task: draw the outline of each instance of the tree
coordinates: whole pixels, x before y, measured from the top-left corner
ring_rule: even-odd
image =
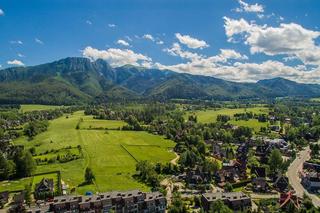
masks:
[[[187,209],[185,204],[182,200],[181,195],[177,193],[176,192],[173,196],[173,199],[171,204],[168,209],[168,212],[171,213],[183,213],[187,212]]]
[[[25,191],[24,198],[27,205],[30,206],[31,204],[32,199],[31,196],[31,192],[32,194],[31,190],[31,186],[30,184],[26,184],[25,187]]]
[[[228,182],[227,182],[224,187],[224,189],[228,192],[232,192],[233,188],[232,184]]]
[[[278,150],[280,149],[273,149],[271,152],[270,156],[269,157],[268,162],[270,170],[270,172],[274,175],[281,170],[283,162],[282,155],[280,151]]]
[[[32,175],[36,168],[36,164],[30,152],[28,151],[21,151],[17,153],[15,157],[16,171],[16,175],[19,177],[27,177]]]
[[[215,201],[210,207],[211,213],[233,213],[233,211],[226,205],[225,205],[223,201],[219,200]]]
[[[85,171],[85,181],[88,185],[89,184],[93,183],[93,180],[95,180],[95,177],[93,172],[91,168],[89,167],[87,167]]]

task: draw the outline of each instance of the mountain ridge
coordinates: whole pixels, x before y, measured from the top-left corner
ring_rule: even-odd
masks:
[[[151,69],[129,65],[113,68],[105,61],[101,59],[92,62],[89,58],[75,57],[69,57],[52,62],[33,66],[23,67],[12,67],[0,70],[0,103],[10,102],[21,103],[72,104],[97,100],[101,101],[114,100],[141,99],[171,99],[175,98],[194,99],[228,99],[272,98],[288,96],[316,97],[320,96],[320,85],[316,84],[304,84],[278,77],[277,78],[261,80],[255,83],[242,83],[229,81],[209,76],[194,75],[185,73],[180,73],[168,70]]]

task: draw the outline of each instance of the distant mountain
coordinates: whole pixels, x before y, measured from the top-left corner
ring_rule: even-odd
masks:
[[[259,81],[256,83],[237,83],[211,77],[174,72],[168,70],[148,69],[129,65],[113,68],[105,60],[99,60],[92,62],[86,58],[79,58],[75,57],[64,59],[50,63],[35,66],[25,67],[14,67],[0,70],[0,103],[34,103],[57,104],[72,104],[89,102],[94,100],[104,102],[110,100],[137,99],[143,98],[164,99],[182,98],[187,99],[218,99],[223,100],[257,98],[271,98],[289,96],[320,97],[320,85],[312,84],[302,84],[282,78],[277,78]]]

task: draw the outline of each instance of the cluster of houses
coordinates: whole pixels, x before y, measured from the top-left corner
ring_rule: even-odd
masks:
[[[110,212],[121,213],[125,212],[158,213],[163,213],[166,211],[167,201],[164,195],[159,192],[142,192],[139,190],[131,190],[133,191],[119,192],[115,191],[111,192],[102,193],[94,195],[78,196],[60,196],[48,199],[44,202],[37,201],[37,207],[33,207],[26,210],[26,206],[24,203],[24,192],[15,195],[13,199],[13,203],[11,207],[12,212],[26,212],[30,213],[53,212],[57,213],[68,212]],[[8,193],[0,193],[0,200],[5,199],[8,203]]]

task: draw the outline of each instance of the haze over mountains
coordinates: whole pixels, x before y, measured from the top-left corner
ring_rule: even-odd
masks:
[[[1,103],[23,103],[70,104],[97,101],[132,99],[171,99],[175,98],[184,99],[217,99],[221,100],[236,99],[263,98],[271,98],[287,96],[293,96],[316,97],[320,96],[320,85],[312,84],[304,84],[298,83],[281,78],[277,78],[259,81],[256,83],[242,83],[232,82],[212,77],[186,74],[187,73],[179,73],[167,70],[149,69],[129,65],[113,68],[105,60],[99,60],[92,62],[86,58],[74,58],[70,57],[50,63],[27,67],[14,67],[0,70],[0,99]]]

